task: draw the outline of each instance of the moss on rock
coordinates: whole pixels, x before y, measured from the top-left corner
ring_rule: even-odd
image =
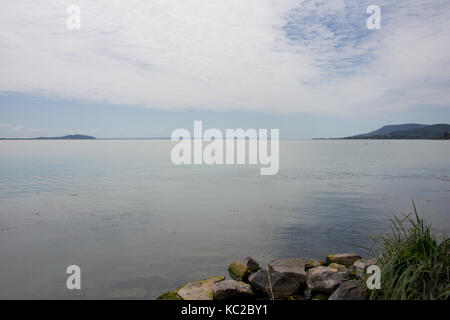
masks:
[[[228,271],[231,278],[238,281],[248,281],[248,277],[252,274],[252,271],[245,266],[241,261],[235,261],[229,265]]]
[[[328,255],[326,259],[327,264],[335,263],[343,265],[347,267],[351,266],[353,263],[361,259],[360,255],[349,253],[346,253],[342,254],[336,254]]]
[[[176,293],[177,292],[169,291],[165,293],[164,293],[156,298],[156,300],[181,300]]]
[[[324,293],[317,293],[312,296],[312,300],[328,300],[329,297],[330,296]]]
[[[183,300],[213,300],[214,294],[213,287],[215,283],[222,281],[226,278],[222,276],[215,276],[206,279],[187,283],[179,288],[175,293]]]
[[[305,270],[307,270],[316,267],[321,266],[325,266],[326,264],[326,262],[324,261],[312,259],[312,260],[307,261],[305,265]]]

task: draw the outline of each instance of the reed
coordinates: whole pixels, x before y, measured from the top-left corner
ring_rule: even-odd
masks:
[[[379,266],[381,270],[381,290],[368,290],[369,299],[402,300],[445,300],[450,298],[450,243],[447,235],[443,235],[440,240],[431,232],[431,226],[418,216],[416,207],[413,201],[414,212],[399,217],[394,215],[390,220],[391,224],[389,232],[371,238],[375,241],[371,249],[377,252]]]

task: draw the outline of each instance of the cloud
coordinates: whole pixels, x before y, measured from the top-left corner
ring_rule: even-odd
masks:
[[[46,130],[35,128],[27,128],[21,125],[19,125],[8,123],[0,123],[0,136],[1,138],[6,137],[16,138],[17,137],[28,137],[28,135],[39,134],[47,131],[44,131]]]
[[[397,112],[416,106],[448,107],[450,71],[450,30],[447,25],[450,8],[448,1],[378,1],[381,8],[382,30],[367,30],[366,25],[368,1],[218,0],[177,0],[78,1],[54,0],[16,1],[8,0],[1,3],[0,54],[0,91],[24,92],[49,96],[166,109],[180,109],[189,108],[223,110],[233,109],[251,111],[346,115]],[[71,31],[66,28],[66,8],[73,3],[81,7],[81,30]]]

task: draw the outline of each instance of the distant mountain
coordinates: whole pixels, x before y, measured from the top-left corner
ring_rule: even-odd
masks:
[[[74,135],[69,135],[58,137],[47,137],[27,138],[0,138],[0,140],[91,140],[96,139],[96,137],[84,135],[76,134]]]
[[[432,125],[416,124],[403,124],[399,125],[391,125],[385,126],[377,130],[364,134],[357,135],[344,138],[345,139],[449,139],[450,128],[450,124],[436,124]]]
[[[34,139],[36,140],[89,140],[96,139],[95,137],[91,136],[77,134],[75,135],[68,135],[60,137],[40,137]]]
[[[387,125],[377,130],[364,134],[359,135],[357,136],[366,137],[390,134],[392,132],[399,131],[415,129],[426,127],[428,125],[422,124],[408,123],[410,124],[391,125]]]

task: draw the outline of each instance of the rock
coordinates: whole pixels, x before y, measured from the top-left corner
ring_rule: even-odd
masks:
[[[362,259],[358,260],[349,267],[345,275],[345,279],[356,280],[360,280],[364,279],[365,273],[366,270],[368,266],[373,265],[377,263],[377,259],[375,258],[371,258],[367,259]]]
[[[230,264],[228,270],[230,275],[234,280],[241,281],[248,281],[248,277],[253,273],[259,270],[260,268],[259,264],[252,258],[248,257],[241,261],[236,261]]]
[[[375,258],[367,258],[369,259],[364,259],[358,260],[353,263],[353,266],[358,269],[365,271],[366,270],[368,266],[372,265],[376,265],[377,263],[377,259]]]
[[[179,288],[175,293],[183,300],[213,300],[214,292],[213,288],[215,284],[226,279],[222,276],[216,276],[204,280],[196,281],[188,283]]]
[[[305,282],[306,278],[305,263],[305,259],[295,258],[293,259],[278,259],[270,261],[268,265],[269,269],[274,271],[279,272],[288,277],[292,279],[300,282],[301,284]]]
[[[121,300],[132,300],[143,299],[146,297],[147,293],[148,292],[144,289],[140,288],[128,288],[124,289],[119,289],[114,291],[107,295],[106,299]]]
[[[356,281],[349,281],[341,284],[333,293],[329,298],[329,300],[365,300],[366,298],[363,288],[361,287],[361,283]]]
[[[182,300],[177,296],[176,292],[169,291],[157,297],[156,300]]]
[[[345,253],[343,254],[338,254],[328,255],[326,259],[328,264],[333,263],[337,263],[343,265],[347,267],[351,266],[356,261],[361,259],[360,255],[354,254]]]
[[[216,283],[213,288],[214,292],[214,299],[221,300],[226,300],[235,298],[239,298],[248,297],[254,295],[252,288],[250,285],[241,281],[231,280],[227,280]]]
[[[335,271],[346,271],[347,269],[347,267],[343,265],[336,263],[332,263],[328,265],[328,269],[329,268],[335,269]]]
[[[300,287],[300,282],[289,277],[288,277],[282,273],[272,270],[268,271],[262,269],[251,275],[250,274],[249,280],[250,284],[259,290],[265,293],[267,296],[272,297],[268,277],[270,273],[270,281],[274,299],[275,298],[280,298],[287,297],[292,295],[298,291]]]
[[[305,266],[305,270],[309,270],[308,269],[320,266],[324,266],[327,264],[323,261],[313,259],[306,262]]]
[[[328,300],[329,298],[329,294],[327,294],[319,292],[320,293],[317,293],[312,296],[312,300]]]
[[[353,265],[347,269],[347,270],[344,276],[344,280],[362,280],[364,277],[364,271],[361,269],[357,268]]]
[[[262,268],[259,265],[257,261],[250,257],[246,257],[243,261],[244,266],[246,266],[252,273],[257,271]]]
[[[249,276],[252,272],[247,268],[246,268],[242,261],[235,261],[229,265],[228,271],[231,278],[236,280],[239,281],[247,281]]]
[[[327,293],[331,293],[341,284],[343,280],[343,276],[339,273],[332,269],[327,267],[320,266],[320,267],[311,268],[307,272],[307,278],[306,280],[308,288],[314,293],[319,292]]]

